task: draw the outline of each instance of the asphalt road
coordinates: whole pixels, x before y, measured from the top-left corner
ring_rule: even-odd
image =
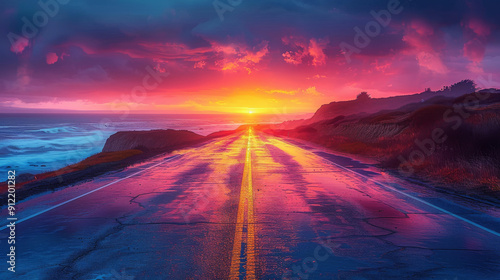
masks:
[[[410,183],[379,170],[368,163],[299,142],[257,133],[251,130],[216,140],[199,147],[182,150],[121,171],[101,176],[92,181],[38,196],[17,205],[16,244],[16,273],[9,272],[5,260],[0,271],[0,279],[448,279],[500,279],[500,212],[498,208],[469,199],[438,193],[429,188]],[[6,240],[10,230],[2,226],[0,252],[4,257],[9,252]],[[7,211],[2,209],[2,225],[6,223]]]

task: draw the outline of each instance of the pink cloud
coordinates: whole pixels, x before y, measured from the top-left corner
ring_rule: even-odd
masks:
[[[407,43],[410,48],[408,54],[415,56],[420,67],[436,73],[443,74],[447,73],[448,69],[441,59],[441,51],[446,47],[441,32],[436,31],[432,26],[421,20],[413,20],[405,29],[405,34],[403,37],[403,41]]]
[[[480,66],[478,65],[484,58],[486,51],[486,43],[487,37],[491,34],[491,30],[490,26],[480,19],[474,18],[462,25],[464,28],[464,36],[468,39],[463,48],[464,56],[473,62],[471,66],[476,72],[480,71]]]
[[[23,37],[21,37],[18,39],[12,44],[10,50],[15,53],[22,53],[27,46],[28,48],[29,42],[29,40]]]
[[[57,62],[58,61],[58,57],[56,53],[51,52],[46,55],[46,60],[47,64],[53,64]]]
[[[327,55],[324,52],[329,42],[327,38],[322,39],[318,39],[312,38],[307,42],[304,38],[300,38],[292,36],[282,38],[282,42],[287,46],[291,46],[294,50],[286,52],[282,54],[284,61],[290,64],[298,65],[303,63],[309,59],[311,65],[318,66],[326,64]]]
[[[421,36],[430,36],[434,35],[434,30],[432,26],[421,20],[413,20],[410,24],[410,28],[414,30],[415,32]]]
[[[448,70],[437,53],[429,52],[419,52],[417,55],[417,60],[420,66],[432,71],[440,74],[444,74],[448,72]]]
[[[305,54],[303,51],[297,52],[293,52],[289,51],[284,53],[283,52],[284,61],[290,64],[298,65],[302,63],[302,60],[304,56],[305,58]]]
[[[405,34],[402,39],[412,47],[421,51],[427,51],[425,52],[433,51],[437,48],[440,43],[433,28],[429,25],[421,21],[417,20],[412,22],[405,28]]]
[[[323,65],[326,64],[326,56],[324,52],[330,40],[326,39],[316,39],[312,38],[310,41],[309,48],[309,53],[313,58],[312,64],[315,66]]]
[[[199,61],[194,64],[194,68],[197,68],[202,69],[206,66],[206,62],[204,61]]]
[[[206,47],[192,48],[184,44],[176,43],[151,43],[141,42],[128,46],[117,46],[113,48],[105,49],[99,49],[95,45],[84,43],[72,43],[82,49],[85,53],[89,54],[118,53],[125,54],[132,58],[148,58],[158,62],[167,63],[173,68],[193,68],[214,70],[221,71],[238,71],[243,70],[249,73],[258,68],[255,68],[269,52],[268,42],[264,41],[260,44],[252,48],[242,43],[225,44],[214,41],[209,41],[210,46]]]
[[[485,37],[491,34],[491,28],[486,23],[479,19],[472,19],[468,22],[467,27],[471,30],[477,35],[481,37]]]
[[[115,46],[111,48],[100,48],[99,44],[90,44],[87,42],[76,42],[67,44],[60,47],[68,47],[72,45],[79,47],[87,54],[92,55],[100,54],[117,53],[125,54],[132,58],[139,58],[137,59],[147,58],[166,62],[175,60],[196,61],[200,61],[206,59],[206,55],[214,50],[210,47],[191,48],[184,44],[166,42],[164,43],[138,42],[128,45],[119,46]]]
[[[480,40],[476,38],[475,39],[469,40],[464,46],[464,55],[469,59],[474,62],[481,62],[483,59],[485,55],[485,44]]]
[[[225,45],[216,43],[212,43],[213,49],[218,55],[222,57],[221,59],[217,60],[215,64],[219,67],[219,70],[226,71],[234,71],[245,70],[249,73],[256,69],[257,64],[259,64],[264,57],[269,53],[268,42],[264,40],[260,45],[251,50],[246,46],[242,44],[239,45],[235,44]]]
[[[315,75],[311,77],[307,77],[306,79],[308,80],[315,79],[322,79],[327,78],[327,76],[318,74]]]
[[[290,64],[298,65],[302,63],[302,61],[308,54],[308,47],[306,42],[304,42],[304,39],[291,36],[290,37],[286,37],[282,38],[282,42],[286,45],[288,45],[292,46],[295,50],[296,51],[288,51],[282,54],[283,58],[284,56],[284,61]]]

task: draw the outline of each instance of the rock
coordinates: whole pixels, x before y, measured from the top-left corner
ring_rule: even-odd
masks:
[[[200,141],[205,139],[205,137],[190,131],[182,130],[175,130],[170,129],[166,130],[136,131],[128,131],[118,132],[110,136],[107,140],[103,148],[102,152],[110,152],[136,149],[144,151],[150,151],[172,149],[183,145]]]

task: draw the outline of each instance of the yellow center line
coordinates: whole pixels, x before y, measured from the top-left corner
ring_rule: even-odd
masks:
[[[251,127],[248,133],[248,138],[245,163],[241,186],[236,225],[229,278],[232,279],[241,279],[241,276],[245,275],[245,279],[255,279],[255,268],[256,264],[255,259],[255,232],[253,204],[254,197],[253,196],[252,174],[251,159],[251,140],[253,137],[253,132]],[[246,250],[242,252],[244,237],[243,230],[245,225],[247,229],[246,240]],[[242,260],[245,261],[244,266],[244,271],[240,271]],[[247,218],[245,223],[245,209]]]

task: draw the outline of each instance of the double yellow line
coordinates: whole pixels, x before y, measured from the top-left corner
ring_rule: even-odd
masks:
[[[248,138],[245,163],[241,186],[236,225],[231,262],[229,279],[256,279],[255,270],[256,265],[255,246],[255,231],[254,208],[254,200],[252,180],[251,147],[251,140],[254,137],[252,128],[249,128],[248,133]]]

